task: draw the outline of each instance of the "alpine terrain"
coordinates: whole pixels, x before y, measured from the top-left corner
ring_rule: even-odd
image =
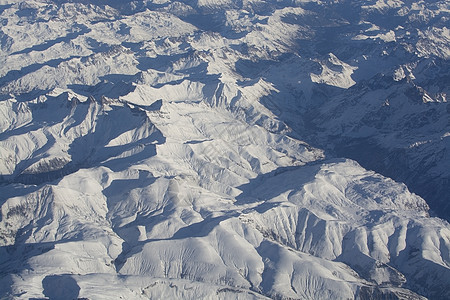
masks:
[[[450,0],[139,0],[0,0],[0,299],[450,299],[450,82]]]

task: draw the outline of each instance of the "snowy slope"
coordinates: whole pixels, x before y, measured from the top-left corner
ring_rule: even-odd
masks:
[[[448,129],[448,1],[229,1],[18,1],[0,0],[0,299],[50,298],[127,299],[448,299],[450,282],[450,224],[446,221],[429,215],[437,213],[448,218]],[[361,164],[397,180],[366,169]],[[421,192],[422,198],[409,190]]]

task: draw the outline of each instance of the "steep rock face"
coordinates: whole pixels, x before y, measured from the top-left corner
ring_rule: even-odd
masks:
[[[4,67],[0,71],[0,297],[19,299],[40,298],[138,299],[159,298],[208,299],[385,299],[450,299],[450,225],[444,220],[429,216],[429,203],[433,211],[447,217],[448,145],[448,54],[447,3],[443,1],[311,1],[252,1],[0,1],[0,61]],[[360,163],[404,183],[362,168]],[[415,188],[425,199],[409,191]]]

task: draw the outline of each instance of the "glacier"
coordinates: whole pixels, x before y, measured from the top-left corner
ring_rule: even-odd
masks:
[[[187,1],[153,0],[138,1],[74,0],[0,0],[0,257],[0,299],[450,299],[449,111],[448,95],[450,42],[448,1],[384,0],[339,1],[213,0]]]

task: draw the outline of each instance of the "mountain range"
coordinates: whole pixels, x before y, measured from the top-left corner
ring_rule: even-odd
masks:
[[[450,86],[450,2],[406,0],[199,0],[195,1],[147,0],[136,1],[78,0],[0,0],[0,299],[450,299],[450,283],[450,126],[448,97]]]

